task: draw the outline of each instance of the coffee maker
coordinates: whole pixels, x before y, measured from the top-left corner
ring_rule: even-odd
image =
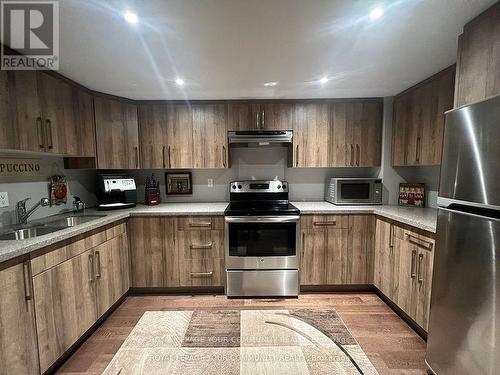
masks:
[[[136,184],[134,178],[128,175],[120,174],[98,174],[98,190],[97,197],[98,201],[97,208],[99,210],[109,210],[134,207],[136,206],[137,198]]]

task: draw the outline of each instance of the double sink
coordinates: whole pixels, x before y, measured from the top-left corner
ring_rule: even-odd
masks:
[[[29,224],[0,233],[0,240],[24,240],[52,233],[68,228],[104,217],[106,215],[75,215],[71,216],[64,216],[50,217],[31,225]]]

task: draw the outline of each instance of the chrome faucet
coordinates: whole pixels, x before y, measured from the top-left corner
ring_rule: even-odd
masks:
[[[30,200],[31,198],[32,197],[28,197],[16,203],[17,224],[26,224],[28,219],[30,215],[31,216],[38,207],[43,206],[48,206],[50,203],[48,198],[43,198],[39,201],[31,208],[28,210],[26,210],[26,201]]]

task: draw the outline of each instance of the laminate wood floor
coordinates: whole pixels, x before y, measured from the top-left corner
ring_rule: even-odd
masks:
[[[145,311],[181,310],[239,308],[243,309],[310,308],[334,308],[380,374],[402,374],[407,375],[426,374],[424,362],[426,343],[374,293],[311,293],[302,295],[297,299],[228,299],[222,295],[170,296],[129,296],[124,302],[73,355],[59,370],[57,374],[101,374]]]

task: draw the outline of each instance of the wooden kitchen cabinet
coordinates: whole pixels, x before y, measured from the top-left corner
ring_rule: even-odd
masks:
[[[136,105],[120,100],[99,96],[94,96],[95,119],[97,152],[97,165],[99,169],[137,169],[140,165],[139,142],[139,137],[137,109]]]
[[[262,102],[258,101],[254,102],[228,102],[228,103],[228,125],[227,129],[230,131],[243,131],[276,130],[293,130],[294,102]]]
[[[364,167],[377,166],[381,164],[382,120],[383,103],[380,101],[356,101],[354,102],[343,102],[333,103],[331,111],[332,126],[329,165],[336,167]]]
[[[294,111],[293,124],[293,167],[329,167],[329,154],[330,142],[332,138],[330,116],[330,105],[325,102],[307,102],[305,103],[296,103]]]
[[[395,246],[399,252],[399,262],[398,293],[395,301],[397,305],[425,330],[428,330],[428,325],[432,280],[433,259],[434,245],[434,239],[428,237],[411,231],[403,231],[403,238],[396,235],[395,242]]]
[[[349,232],[348,249],[347,270],[346,283],[351,284],[372,284],[373,280],[374,239],[375,233],[375,219],[373,215],[349,215]]]
[[[179,286],[179,258],[176,250],[174,237],[175,231],[175,218],[155,217],[134,217],[129,219],[127,229],[130,246],[131,268],[131,287],[175,287]]]
[[[37,342],[33,301],[31,286],[31,278],[29,272],[29,261],[15,263],[7,262],[0,266],[0,375],[16,374],[23,375],[39,374],[39,366],[37,354]]]
[[[45,151],[57,154],[87,157],[95,157],[94,117],[92,101],[92,96],[88,93],[60,79],[42,72],[38,72],[38,92],[42,114],[42,118],[45,135]]]
[[[396,96],[394,100],[393,109],[392,163],[395,166],[439,165],[441,161],[442,146],[444,130],[445,117],[444,112],[452,108],[453,102],[455,67],[452,66]]]
[[[114,303],[128,291],[130,286],[129,261],[129,254],[127,233],[124,233],[94,248],[95,275],[97,303],[97,311],[98,317],[102,316]]]
[[[195,105],[192,107],[193,115],[193,168],[228,168],[228,150],[227,127],[227,105],[223,103],[217,104],[205,104]]]
[[[246,101],[239,102],[237,101],[231,101],[227,103],[228,112],[228,116],[227,127],[228,131],[240,131],[257,130],[257,126],[256,121],[254,123],[253,108],[254,108],[250,102]]]
[[[464,31],[458,40],[458,48],[457,65],[454,108],[470,104],[484,99],[500,95],[500,3],[496,3],[491,7],[464,26]]]
[[[94,324],[97,319],[97,312],[95,284],[93,273],[94,261],[93,250],[91,249],[56,266],[40,274],[33,277],[33,285],[35,304],[37,332],[39,347],[40,369],[43,374],[71,345]]]
[[[326,285],[343,284],[347,283],[348,261],[348,215],[303,215],[301,218],[301,234],[302,248],[300,262],[300,285]]]
[[[394,224],[377,218],[376,221],[374,260],[374,285],[385,295],[391,300],[396,301],[397,297],[399,282],[399,252],[400,246],[395,246]]]
[[[10,71],[0,70],[0,149],[25,150],[23,151],[41,152],[45,151],[45,138],[37,92],[37,72],[33,71]]]
[[[167,153],[168,151],[167,127],[168,115],[167,111],[168,107],[162,104],[142,104],[138,106],[138,115],[141,158],[141,167],[152,169],[164,169],[168,167]]]

